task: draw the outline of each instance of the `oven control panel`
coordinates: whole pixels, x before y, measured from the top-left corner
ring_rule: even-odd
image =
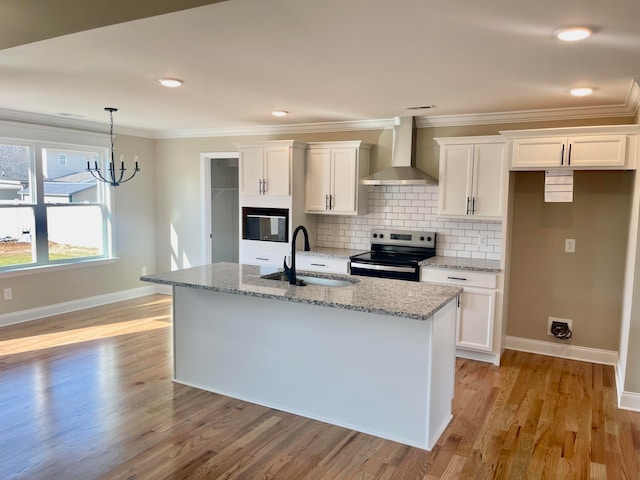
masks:
[[[370,237],[371,244],[388,245],[402,245],[434,248],[436,240],[436,232],[405,231],[383,230],[371,230]]]

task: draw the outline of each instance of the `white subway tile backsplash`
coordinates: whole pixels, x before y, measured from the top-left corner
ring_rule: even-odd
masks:
[[[370,186],[369,201],[369,214],[356,217],[331,216],[319,215],[316,239],[318,246],[327,247],[365,250],[370,248],[370,231],[377,228],[388,229],[394,228],[410,230],[437,231],[437,255],[494,260],[500,260],[502,248],[502,223],[498,221],[485,221],[445,218],[437,216],[439,192],[437,186]],[[479,246],[478,238],[479,233],[487,237],[487,246]]]

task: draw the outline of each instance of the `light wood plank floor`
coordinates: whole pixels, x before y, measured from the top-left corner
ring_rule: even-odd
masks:
[[[95,308],[0,329],[0,479],[196,479],[410,479],[638,479],[640,470],[640,414],[616,409],[613,368],[511,351],[505,353],[502,367],[458,359],[453,420],[431,453],[313,420],[172,383],[171,330],[171,298],[157,295]]]

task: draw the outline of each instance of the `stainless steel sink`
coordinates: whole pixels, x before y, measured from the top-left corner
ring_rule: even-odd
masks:
[[[359,281],[356,279],[350,279],[342,277],[327,275],[320,276],[305,274],[297,274],[296,278],[298,282],[303,282],[298,285],[300,286],[309,285],[313,285],[329,287],[343,287],[352,286]],[[282,272],[275,273],[262,276],[261,278],[271,280],[288,282],[288,277]]]

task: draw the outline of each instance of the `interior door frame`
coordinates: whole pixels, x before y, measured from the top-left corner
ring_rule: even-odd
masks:
[[[239,151],[233,152],[206,152],[200,154],[200,167],[201,229],[200,239],[201,247],[201,264],[203,265],[212,263],[212,251],[211,244],[212,236],[211,213],[211,160],[220,159],[239,158]]]

